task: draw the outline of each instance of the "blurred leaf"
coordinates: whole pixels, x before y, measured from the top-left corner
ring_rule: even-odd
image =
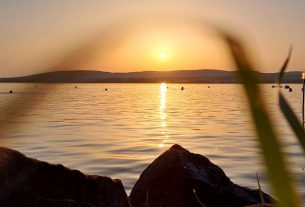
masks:
[[[281,82],[284,74],[284,72],[286,69],[291,57],[292,50],[292,46],[291,46],[287,57],[280,71],[278,79],[278,84],[280,85]]]
[[[305,152],[305,134],[303,126],[302,126],[297,117],[288,103],[279,89],[279,102],[280,108],[281,110],[295,134],[302,147],[304,152]],[[283,77],[291,56],[292,49],[291,47],[288,56],[285,61],[279,74],[279,84],[280,84]]]
[[[290,106],[282,94],[283,93],[280,93],[279,98],[279,102],[281,110],[294,132],[303,149],[304,153],[305,151],[305,134],[303,126],[301,124]]]
[[[300,199],[294,188],[286,162],[283,155],[279,141],[272,127],[271,121],[266,111],[255,74],[252,66],[245,50],[238,40],[226,33],[223,34],[238,69],[239,74],[244,86],[254,122],[259,143],[265,164],[267,168],[267,172],[273,192],[278,200],[281,207],[300,207]]]
[[[59,53],[63,53],[59,58],[55,60],[41,68],[41,72],[49,72],[61,70],[63,68],[68,68],[69,64],[73,61],[77,60],[82,63],[88,61],[98,52],[100,56],[107,54],[111,48],[115,45],[117,46],[124,43],[131,32],[124,27],[126,23],[126,19],[122,19],[124,20],[114,23],[102,28],[98,28],[95,32],[82,41],[71,45],[62,45],[62,51],[58,51]],[[15,124],[20,118],[33,109],[39,105],[34,101],[36,96],[33,92],[33,85],[29,84],[24,84],[24,88],[20,89],[22,93],[18,93],[11,94],[14,96],[12,100],[4,103],[1,106],[4,112],[0,114],[0,147],[1,145],[1,139],[7,137],[7,132],[11,129],[15,129]],[[47,90],[39,94],[40,98],[46,97],[56,89],[57,84],[50,84]],[[104,52],[98,51],[96,47],[102,48]],[[120,35],[124,32],[124,36]],[[132,31],[132,27],[129,29]]]

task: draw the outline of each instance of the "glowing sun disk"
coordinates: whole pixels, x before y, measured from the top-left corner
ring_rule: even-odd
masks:
[[[160,58],[163,59],[167,58],[166,57],[166,53],[162,52],[160,54]]]

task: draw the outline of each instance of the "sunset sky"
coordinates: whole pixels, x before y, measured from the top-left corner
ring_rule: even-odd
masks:
[[[214,25],[234,33],[241,38],[246,45],[255,61],[257,69],[266,72],[278,71],[279,68],[288,52],[289,47],[293,44],[293,55],[289,66],[290,70],[305,70],[305,0],[216,0],[114,0],[110,1],[100,0],[52,0],[47,1],[35,0],[0,0],[0,77],[27,75],[50,70],[89,69],[117,72],[152,70],[201,69],[207,68],[224,69],[230,70],[234,69],[227,53],[225,45],[209,25]]]

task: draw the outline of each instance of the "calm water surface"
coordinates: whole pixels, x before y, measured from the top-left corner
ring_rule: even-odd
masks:
[[[223,168],[227,175],[236,183],[253,188],[257,188],[255,173],[259,173],[264,190],[269,191],[264,173],[246,100],[241,85],[237,84],[213,84],[209,89],[207,84],[184,84],[185,91],[180,91],[182,84],[169,84],[165,85],[155,84],[76,84],[60,84],[56,85],[46,84],[39,84],[35,88],[32,84],[0,84],[0,95],[1,113],[5,115],[10,114],[14,119],[2,121],[7,126],[5,135],[0,141],[1,145],[15,149],[31,157],[55,163],[61,163],[68,167],[78,169],[86,173],[110,176],[122,180],[128,193],[143,170],[158,156],[172,145],[178,143],[189,150],[206,156],[213,162]],[[299,184],[299,190],[305,198],[305,164],[302,152],[297,143],[290,129],[280,113],[277,103],[277,90],[268,85],[261,85],[264,95],[274,122],[275,127],[280,135]],[[285,96],[300,117],[302,97],[301,85],[294,84],[292,94],[287,89],[283,89]],[[22,103],[22,111],[16,111],[13,104],[9,104],[10,109],[7,109],[7,103],[15,102]],[[6,92],[10,90],[14,90],[13,95]]]

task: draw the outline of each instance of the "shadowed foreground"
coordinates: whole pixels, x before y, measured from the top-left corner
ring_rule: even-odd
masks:
[[[60,165],[53,165],[33,159],[28,158],[16,151],[5,148],[0,148],[0,206],[19,207],[23,206],[36,207],[50,206],[51,207],[72,207],[76,206],[101,207],[129,207],[129,201],[122,184],[120,180],[113,180],[107,177],[86,175],[76,170],[71,170]]]
[[[144,171],[133,188],[129,198],[133,207],[153,206],[154,207],[185,207],[189,206],[196,207],[202,207],[202,204],[207,207],[237,207],[261,203],[258,190],[253,190],[243,187],[238,186],[230,181],[221,168],[213,164],[205,157],[201,155],[191,153],[185,149],[178,145],[174,145],[160,156],[150,165]],[[270,204],[273,200],[269,195],[264,194],[265,201]]]
[[[131,192],[129,201],[122,184],[120,180],[113,180],[107,177],[86,175],[76,170],[71,170],[60,165],[54,165],[50,164],[26,157],[17,151],[5,148],[0,148],[0,202],[1,206],[57,207],[61,206],[66,207],[82,206],[109,207],[130,207],[130,201],[133,207],[237,207],[259,204],[260,201],[259,191],[239,186],[231,182],[222,169],[212,163],[205,157],[201,155],[191,153],[185,149],[178,145],[174,145],[160,156],[144,170]],[[273,200],[269,195],[263,194],[266,203],[271,203]],[[257,205],[256,207],[268,206],[270,205]]]

